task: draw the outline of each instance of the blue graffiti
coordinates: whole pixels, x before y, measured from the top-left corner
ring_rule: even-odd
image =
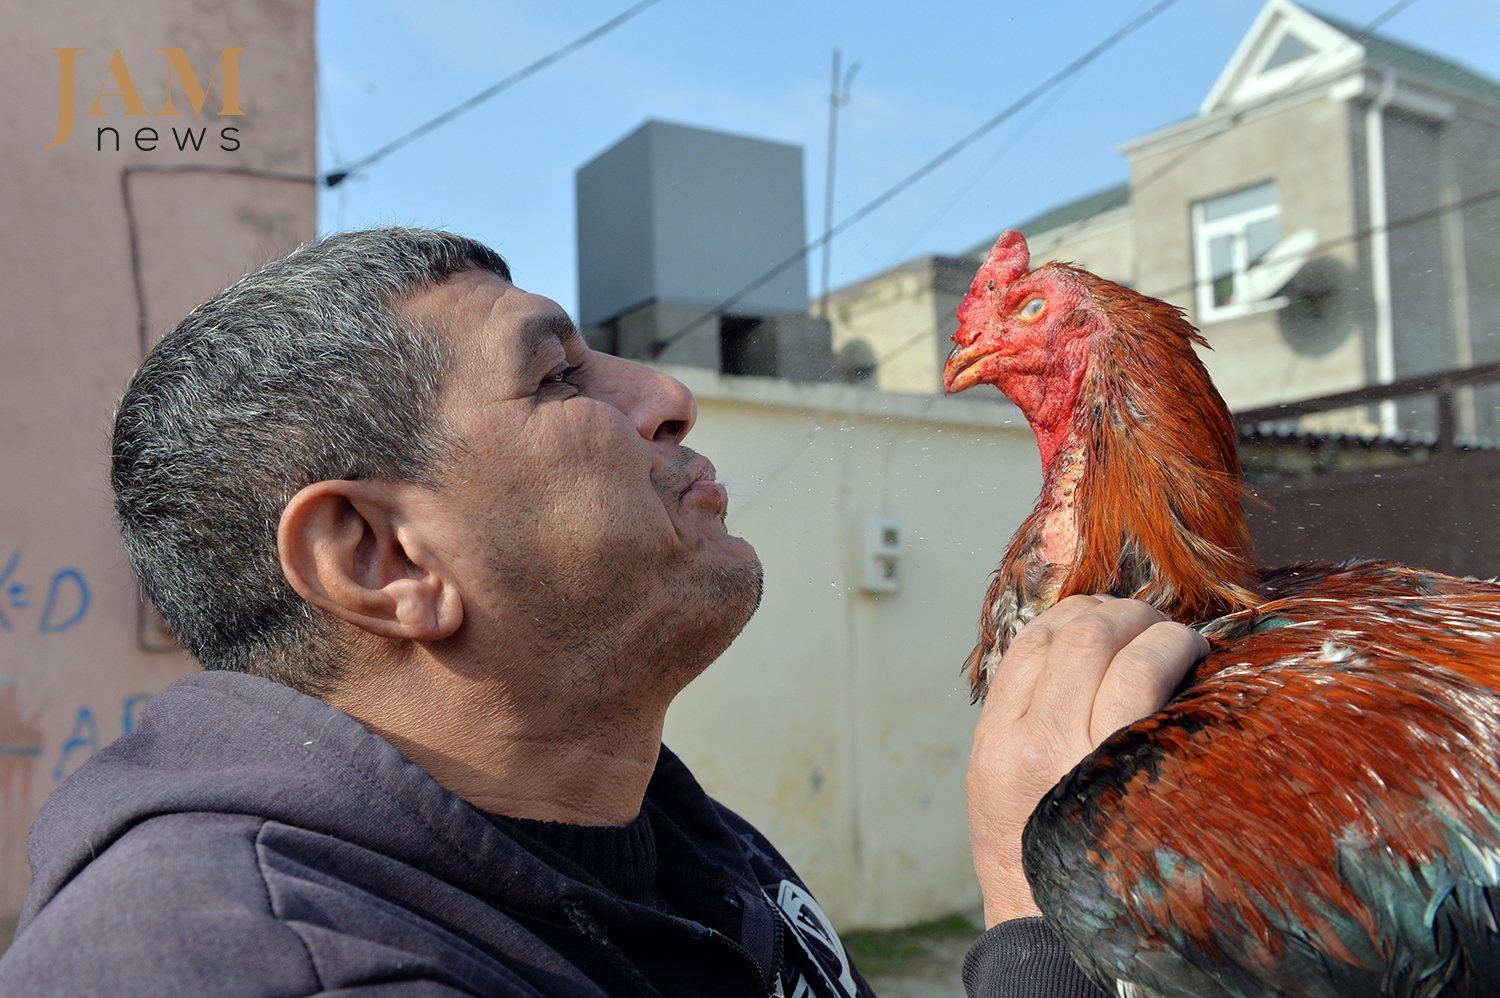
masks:
[[[122,718],[121,723],[122,735],[134,733],[140,709],[151,699],[152,694],[139,694],[124,699],[122,705]]]
[[[69,766],[76,754],[81,754],[85,759],[93,756],[100,747],[99,729],[92,710],[88,705],[78,707],[73,727],[69,737],[62,743],[53,776],[54,781],[60,781],[74,766]],[[121,706],[121,734],[126,735],[133,733],[137,728],[141,710],[152,697],[148,692],[122,698]],[[44,751],[42,747],[8,746],[0,745],[0,756],[11,755],[38,756]]]
[[[81,573],[73,568],[59,570],[53,577],[39,627],[40,633],[57,633],[68,629],[81,620],[89,606],[89,592]],[[71,615],[60,621],[53,621],[54,608],[58,606],[58,597],[63,582],[71,582],[76,606]]]
[[[74,568],[62,568],[52,575],[37,627],[39,634],[54,634],[63,632],[73,627],[83,619],[90,605],[90,591],[82,573]],[[14,615],[33,609],[34,602],[29,595],[33,587],[22,582],[10,580],[21,560],[21,551],[15,551],[0,572],[0,631],[12,631],[16,627],[8,613]]]
[[[90,709],[85,706],[79,708],[71,736],[63,743],[57,766],[53,775],[54,781],[60,781],[66,773],[68,760],[75,751],[87,749],[86,759],[98,751],[99,743],[98,728]]]
[[[25,599],[25,594],[29,587],[18,584],[6,585],[20,558],[19,550],[12,555],[3,572],[0,572],[0,584],[6,597],[6,602],[11,610],[25,610],[28,605]],[[8,631],[12,629],[12,625],[4,613],[0,611],[0,629]]]

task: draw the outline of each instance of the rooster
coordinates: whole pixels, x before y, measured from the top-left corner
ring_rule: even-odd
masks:
[[[960,327],[943,375],[946,392],[992,383],[1016,403],[1035,431],[1045,479],[1037,506],[1011,540],[986,596],[969,676],[976,699],[984,694],[1007,644],[1027,621],[1069,594],[1105,592],[1144,600],[1204,633],[1212,648],[1163,710],[1112,735],[1042,800],[1025,829],[1022,859],[1038,905],[1090,978],[1118,996],[1500,996],[1500,586],[1382,562],[1312,563],[1267,571],[1256,562],[1240,500],[1245,496],[1232,421],[1193,347],[1208,345],[1178,309],[1061,262],[1029,270],[1029,250],[1019,232],[1000,237],[959,310]]]

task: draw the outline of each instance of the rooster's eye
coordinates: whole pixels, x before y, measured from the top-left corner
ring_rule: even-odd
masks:
[[[1021,318],[1026,319],[1034,319],[1041,315],[1045,307],[1046,302],[1044,298],[1038,297],[1029,300],[1022,306],[1018,313]]]

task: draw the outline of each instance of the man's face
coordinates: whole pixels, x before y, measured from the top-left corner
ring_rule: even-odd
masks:
[[[465,621],[514,645],[521,630],[538,645],[530,653],[571,659],[580,675],[606,686],[596,670],[629,655],[708,657],[692,665],[694,675],[740,631],[759,599],[760,565],[751,546],[724,528],[728,497],[708,460],[680,444],[696,418],[696,403],[683,384],[639,364],[589,350],[560,306],[487,272],[468,271],[411,298],[407,315],[435,327],[450,341],[453,360],[439,407],[449,430],[461,443],[439,469],[436,496],[445,526],[445,555],[464,581]]]

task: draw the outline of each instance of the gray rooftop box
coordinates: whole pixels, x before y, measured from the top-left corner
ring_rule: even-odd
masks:
[[[801,147],[650,120],[576,173],[581,326],[601,324],[653,300],[712,308],[800,250],[805,240]],[[730,312],[748,316],[806,312],[808,305],[806,259],[802,259],[731,307]]]

